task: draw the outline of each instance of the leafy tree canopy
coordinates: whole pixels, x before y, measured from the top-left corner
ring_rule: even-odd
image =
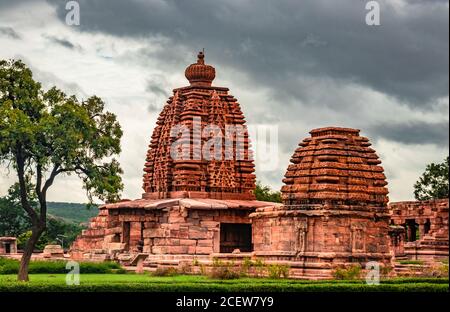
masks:
[[[42,90],[41,85],[33,79],[32,72],[23,62],[14,60],[1,60],[0,65],[0,162],[14,168],[18,178],[21,205],[31,219],[32,227],[32,234],[24,251],[19,276],[20,280],[28,280],[27,269],[33,248],[46,227],[47,215],[47,193],[58,175],[64,174],[68,175],[75,174],[80,177],[90,202],[96,197],[106,201],[116,201],[123,187],[120,175],[122,171],[118,162],[112,157],[120,152],[121,128],[114,114],[104,111],[104,102],[96,95],[80,102],[75,96],[69,96],[55,87],[47,91]],[[38,204],[36,210],[33,206],[32,197],[27,184],[33,184]]]
[[[443,162],[438,164],[434,163],[428,164],[424,173],[414,185],[414,195],[417,200],[422,200],[441,199],[449,197],[449,156]]]
[[[281,192],[277,191],[272,191],[272,190],[269,186],[265,186],[259,181],[257,181],[256,186],[255,193],[256,199],[261,201],[276,202],[280,203],[281,201]]]

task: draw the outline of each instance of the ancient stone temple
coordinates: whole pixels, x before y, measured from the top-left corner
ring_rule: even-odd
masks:
[[[395,246],[400,246],[394,249],[394,253],[397,258],[405,258],[415,260],[431,260],[448,259],[449,255],[449,226],[448,222],[449,218],[449,203],[448,199],[438,199],[440,200],[418,201],[411,201],[391,203],[389,206],[391,214],[391,227],[396,228],[405,229],[400,235],[392,236],[397,239]]]
[[[174,90],[159,116],[151,140],[144,167],[143,194],[142,199],[105,205],[100,208],[99,215],[91,220],[90,226],[73,244],[71,252],[73,259],[128,259],[132,262],[136,254],[146,254],[147,262],[183,259],[202,255],[209,256],[216,253],[253,252],[251,220],[248,215],[258,207],[274,206],[274,204],[254,200],[255,179],[254,166],[245,120],[239,104],[226,88],[212,85],[215,75],[215,69],[204,62],[204,54],[200,51],[197,62],[187,67],[185,75],[191,85]]]
[[[389,216],[387,205],[388,201],[385,176],[379,160],[367,138],[359,136],[359,130],[354,129],[330,127],[312,130],[309,137],[302,141],[292,157],[283,182],[282,192],[283,206],[257,209],[252,215],[254,230],[254,246],[256,255],[273,260],[289,260],[292,268],[304,276],[319,277],[330,277],[332,269],[339,265],[345,265],[355,262],[362,264],[372,260],[389,266],[391,259],[388,234]]]
[[[70,253],[73,259],[98,260],[112,259],[128,266],[151,269],[162,266],[179,266],[183,263],[201,262],[202,266],[211,266],[215,257],[231,260],[237,265],[246,258],[263,260],[267,264],[288,264],[291,277],[310,278],[331,278],[334,270],[338,267],[375,261],[382,266],[390,266],[394,258],[430,258],[448,255],[448,202],[438,201],[426,203],[392,203],[388,210],[387,183],[381,163],[367,138],[360,136],[357,129],[330,127],[312,130],[295,151],[286,172],[282,192],[282,204],[257,201],[254,195],[255,185],[254,164],[245,119],[239,104],[227,88],[214,86],[215,69],[204,62],[204,54],[199,52],[197,62],[186,68],[185,75],[189,82],[188,86],[176,88],[159,115],[151,139],[144,166],[143,198],[102,205],[98,214],[72,245]]]

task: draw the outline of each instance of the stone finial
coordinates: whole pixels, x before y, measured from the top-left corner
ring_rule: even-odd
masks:
[[[205,64],[204,60],[205,54],[201,50],[198,54],[197,64],[196,62],[187,67],[185,71],[185,75],[188,80],[192,86],[211,86],[212,82],[215,77],[215,67]]]

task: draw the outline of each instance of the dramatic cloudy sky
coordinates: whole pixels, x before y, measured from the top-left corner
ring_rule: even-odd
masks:
[[[142,171],[146,150],[157,115],[173,88],[187,85],[183,69],[195,60],[197,51],[205,47],[207,63],[216,66],[217,77],[214,84],[228,87],[241,104],[249,124],[278,126],[278,153],[269,166],[257,161],[257,178],[278,190],[291,155],[299,142],[313,128],[332,125],[358,128],[370,138],[382,161],[389,181],[390,198],[395,201],[412,199],[413,185],[427,163],[441,161],[448,154],[449,136],[449,58],[449,5],[448,0],[380,0],[381,26],[365,25],[365,0],[222,0],[79,0],[81,18],[79,26],[66,26],[66,0],[0,0],[0,58],[13,58],[25,61],[45,88],[55,85],[82,98],[95,94],[105,99],[108,110],[117,114],[124,130],[120,160],[124,170],[125,198],[140,198]],[[61,177],[52,189],[50,200],[84,202],[86,197],[76,177]],[[4,168],[0,170],[0,197],[16,177]]]

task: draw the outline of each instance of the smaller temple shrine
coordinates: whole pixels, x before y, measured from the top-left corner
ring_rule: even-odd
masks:
[[[392,203],[389,206],[391,213],[391,227],[404,230],[400,234],[391,235],[397,239],[393,245],[396,258],[405,258],[415,260],[439,260],[448,259],[449,253],[449,233],[448,229],[449,211],[449,203],[448,199],[438,199],[440,200],[398,202]]]
[[[274,208],[259,208],[251,216],[253,220],[255,254],[271,260],[291,260],[291,266],[301,272],[302,276],[319,277],[331,276],[331,271],[338,265],[349,265],[355,262],[362,264],[372,261],[376,261],[383,265],[390,266],[391,256],[388,237],[389,223],[387,184],[381,163],[367,138],[359,136],[359,130],[345,128],[329,127],[312,130],[309,137],[302,141],[292,157],[283,182],[282,192],[283,206]]]
[[[13,254],[17,253],[17,241],[16,237],[0,237],[0,255],[6,255]]]

